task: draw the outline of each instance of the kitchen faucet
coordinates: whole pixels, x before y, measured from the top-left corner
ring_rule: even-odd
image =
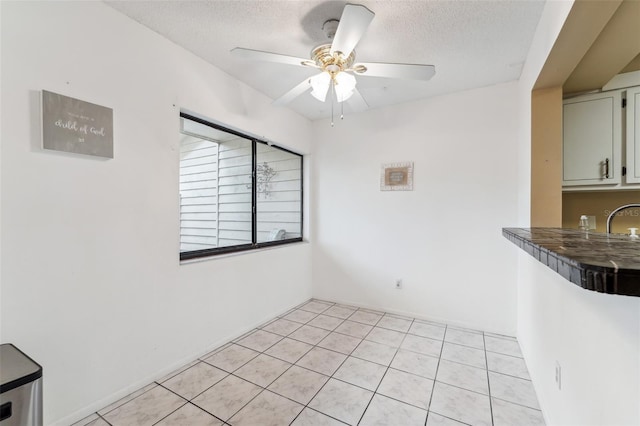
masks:
[[[624,210],[628,208],[640,207],[640,203],[633,203],[629,204],[623,205],[613,210],[609,215],[607,219],[606,227],[606,231],[608,234],[611,233],[611,224],[612,220],[619,211]]]

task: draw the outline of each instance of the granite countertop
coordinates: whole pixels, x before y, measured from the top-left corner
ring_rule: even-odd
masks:
[[[512,242],[571,282],[586,289],[606,293],[633,296],[640,296],[640,238],[632,238],[626,235],[589,232],[571,229],[549,228],[503,228],[503,235]]]

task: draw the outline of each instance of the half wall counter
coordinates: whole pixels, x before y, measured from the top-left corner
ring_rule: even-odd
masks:
[[[549,228],[503,228],[503,235],[526,252],[571,282],[585,289],[605,293],[632,296],[640,296],[640,238],[634,238],[627,235],[599,233],[571,229]]]

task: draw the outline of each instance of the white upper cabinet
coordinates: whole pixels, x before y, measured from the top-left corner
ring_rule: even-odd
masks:
[[[640,87],[626,89],[626,141],[627,169],[626,182],[640,184]]]
[[[621,183],[622,167],[622,90],[581,96],[563,100],[563,186],[614,186]]]

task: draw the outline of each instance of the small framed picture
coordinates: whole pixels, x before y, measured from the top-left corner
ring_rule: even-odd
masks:
[[[413,191],[413,162],[400,162],[398,163],[390,163],[382,164],[381,168],[380,187],[381,191]]]

